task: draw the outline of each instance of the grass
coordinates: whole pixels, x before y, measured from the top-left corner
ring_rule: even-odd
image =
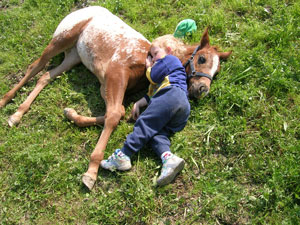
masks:
[[[60,20],[71,11],[89,5],[102,5],[120,17],[150,40],[163,34],[172,33],[180,19],[191,18],[197,22],[198,30],[188,42],[198,42],[205,27],[209,25],[211,42],[225,51],[234,50],[228,62],[223,63],[221,72],[214,81],[209,95],[200,101],[191,101],[192,111],[187,127],[172,138],[172,150],[187,161],[186,167],[173,184],[160,188],[153,187],[154,178],[160,173],[160,161],[147,147],[133,158],[134,169],[125,173],[112,173],[100,170],[96,186],[92,192],[88,192],[81,183],[81,174],[87,170],[89,158],[103,127],[78,128],[63,117],[63,108],[72,106],[82,114],[93,115],[103,114],[105,106],[99,92],[99,85],[95,77],[81,65],[62,75],[42,91],[18,127],[9,128],[6,121],[32,90],[36,82],[36,77],[19,92],[12,102],[0,111],[0,224],[299,224],[300,220],[300,127],[299,123],[300,107],[300,64],[299,49],[300,6],[298,1],[257,0],[245,1],[239,0],[217,1],[208,0],[198,1],[169,0],[153,1],[114,0],[100,1],[66,0],[39,0],[11,1],[5,0],[0,3],[0,96],[4,94],[20,80],[29,64],[38,57],[51,39],[53,33]],[[109,156],[114,149],[120,147],[134,125],[123,120],[110,138],[105,156]],[[49,67],[57,66],[63,57],[58,55],[51,62]],[[128,116],[132,105],[128,97],[126,111]]]

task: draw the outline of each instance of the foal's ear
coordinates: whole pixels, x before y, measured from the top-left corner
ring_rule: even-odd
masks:
[[[208,32],[209,27],[206,27],[206,28],[202,36],[200,43],[200,49],[205,48],[203,47],[209,46],[209,41],[210,43]]]
[[[218,54],[221,60],[225,60],[231,55],[232,51],[227,51],[229,52],[219,52]]]

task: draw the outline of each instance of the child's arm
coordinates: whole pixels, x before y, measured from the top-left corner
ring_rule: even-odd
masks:
[[[161,83],[164,79],[169,73],[169,66],[167,65],[169,60],[167,61],[164,59],[158,59],[149,69],[149,67],[147,68],[146,75],[151,84],[157,84]]]
[[[132,116],[133,119],[136,120],[137,120],[138,116],[139,118],[140,112],[140,108],[148,105],[148,103],[145,97],[142,98],[135,103],[131,112]]]
[[[149,54],[146,59],[146,69],[147,69],[153,65],[152,60],[152,58]]]

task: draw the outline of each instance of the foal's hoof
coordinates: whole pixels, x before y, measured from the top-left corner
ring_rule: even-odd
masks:
[[[76,111],[74,109],[70,108],[65,108],[64,110],[64,114],[68,119],[72,120],[72,118],[76,115],[77,115]]]
[[[96,181],[97,180],[95,180],[88,175],[86,174],[84,174],[82,178],[82,181],[87,188],[91,191],[94,186],[94,185]]]
[[[9,126],[12,127],[18,125],[20,121],[20,118],[17,117],[13,115],[9,117],[8,121],[7,121]]]
[[[75,122],[76,124],[76,119],[78,115],[76,111],[74,109],[70,108],[65,108],[64,110],[64,114],[69,120]]]

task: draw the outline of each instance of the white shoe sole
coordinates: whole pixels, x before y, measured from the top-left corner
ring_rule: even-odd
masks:
[[[102,161],[101,160],[100,166],[104,169],[112,171],[112,172],[117,170],[122,171],[126,171],[131,169],[132,167],[131,165],[127,165],[120,167],[116,168],[118,167],[106,167],[104,163],[102,165]]]

